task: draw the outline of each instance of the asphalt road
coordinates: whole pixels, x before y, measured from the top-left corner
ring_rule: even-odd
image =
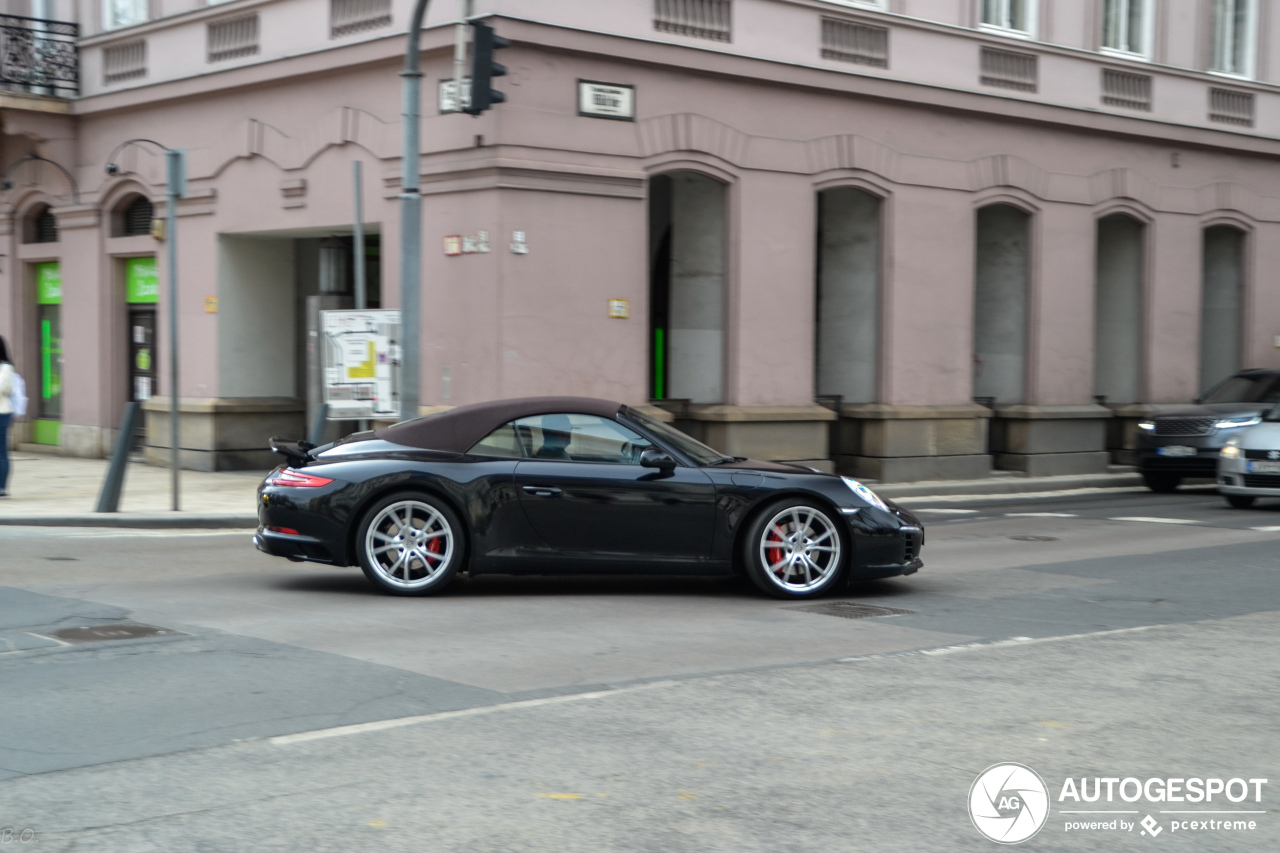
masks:
[[[1280,502],[1234,511],[1208,490],[1163,496],[1141,492],[981,502],[913,501],[928,528],[924,570],[914,577],[867,584],[819,608],[761,598],[745,581],[621,578],[487,578],[461,582],[434,599],[395,599],[375,594],[357,571],[297,565],[256,553],[243,533],[0,529],[0,848],[51,850],[751,851],[996,849],[971,823],[966,807],[971,783],[990,764],[1015,760],[1036,769],[1050,788],[1051,815],[1027,849],[1077,851],[1163,846],[1194,851],[1280,850],[1280,822],[1269,782],[1257,802],[1111,804],[1131,824],[1150,814],[1162,831],[1066,830],[1067,821],[1101,819],[1064,813],[1106,807],[1056,800],[1066,777],[1275,779],[1280,746],[1275,703],[1280,691]],[[69,644],[50,635],[65,628],[117,628],[135,623],[165,628],[163,635]],[[1175,830],[1170,820],[1254,819],[1253,830]],[[832,615],[848,603],[908,611],[865,618]],[[1165,812],[1211,810],[1267,814],[1182,817]]]

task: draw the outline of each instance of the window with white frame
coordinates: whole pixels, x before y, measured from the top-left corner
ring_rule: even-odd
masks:
[[[1256,0],[1213,0],[1211,71],[1243,76],[1252,74],[1254,51],[1256,8]]]
[[[1154,7],[1152,0],[1105,0],[1104,7],[1102,46],[1105,50],[1145,57],[1151,56],[1152,30]]]
[[[111,30],[142,23],[149,19],[149,0],[104,0],[103,13],[104,29]]]
[[[984,28],[991,28],[1022,36],[1032,36],[1035,31],[1035,8],[1037,0],[982,0],[981,13],[981,23]]]

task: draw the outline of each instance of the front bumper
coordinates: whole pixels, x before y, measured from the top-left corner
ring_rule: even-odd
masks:
[[[1219,457],[1216,478],[1218,485],[1218,491],[1222,494],[1261,497],[1280,497],[1280,473],[1250,473],[1247,469],[1247,459],[1231,459]]]
[[[921,553],[925,540],[924,528],[915,517],[895,506],[892,511],[896,525],[877,525],[877,519],[861,512],[847,516],[853,541],[853,558],[848,576],[850,581],[857,581],[909,575],[919,571],[923,566]]]

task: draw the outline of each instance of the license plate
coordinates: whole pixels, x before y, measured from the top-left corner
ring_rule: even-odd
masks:
[[[1264,461],[1248,461],[1248,471],[1256,473],[1280,473],[1280,460],[1268,460]]]
[[[1191,457],[1196,455],[1197,451],[1195,447],[1175,445],[1158,447],[1156,451],[1158,455],[1169,457]]]

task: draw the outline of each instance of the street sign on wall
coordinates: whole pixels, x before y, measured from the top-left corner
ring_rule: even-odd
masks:
[[[594,81],[578,80],[578,107],[580,116],[630,121],[635,120],[635,86],[626,84],[611,84]]]
[[[343,310],[339,311],[321,311],[323,386],[324,401],[328,406],[328,419],[333,420],[374,419],[398,419],[400,415],[400,396],[399,381],[401,354],[399,310]]]

